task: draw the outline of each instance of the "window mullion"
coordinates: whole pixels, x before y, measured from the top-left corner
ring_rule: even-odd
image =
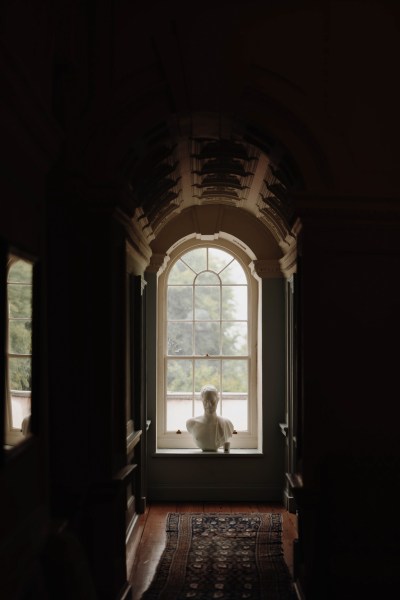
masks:
[[[192,283],[192,355],[193,353],[192,363],[192,417],[196,416],[195,415],[195,358],[194,360],[195,352],[195,327],[196,323],[195,302],[195,276]]]
[[[219,288],[220,293],[219,304],[220,304],[219,311],[219,356],[220,354],[219,361],[219,380],[220,378],[219,385],[220,395],[219,410],[219,414],[222,414],[223,399],[222,386],[222,282],[219,276],[219,283],[220,281]]]

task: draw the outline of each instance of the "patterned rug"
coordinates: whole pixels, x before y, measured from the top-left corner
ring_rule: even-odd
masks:
[[[143,595],[143,600],[181,600],[190,598],[196,600],[208,600],[212,599],[231,600],[245,599],[252,600],[266,599],[270,600],[295,599],[290,574],[284,561],[281,543],[282,517],[280,513],[169,513],[166,521],[167,543],[151,585]]]

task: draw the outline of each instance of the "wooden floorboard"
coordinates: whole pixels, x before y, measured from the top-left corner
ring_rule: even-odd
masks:
[[[165,529],[166,517],[169,512],[198,512],[215,513],[260,512],[281,512],[283,517],[282,544],[285,560],[292,574],[293,572],[293,541],[297,536],[295,515],[289,513],[279,504],[248,503],[240,502],[232,503],[201,502],[197,503],[155,503],[150,505],[144,514],[140,516],[136,532],[136,541],[128,553],[127,566],[130,582],[132,586],[132,600],[140,600],[143,593],[150,584],[155,572],[166,542],[166,534]]]

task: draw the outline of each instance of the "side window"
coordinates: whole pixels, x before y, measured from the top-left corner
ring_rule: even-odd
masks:
[[[13,446],[23,439],[29,432],[30,426],[32,378],[32,299],[33,263],[12,254],[8,262],[7,285],[7,329],[6,344],[7,348],[6,357],[6,403],[5,426],[5,441],[7,445]]]

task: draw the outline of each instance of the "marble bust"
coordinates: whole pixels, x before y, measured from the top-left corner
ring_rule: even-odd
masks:
[[[201,397],[204,409],[204,415],[188,419],[186,423],[187,430],[191,433],[196,444],[200,448],[204,451],[215,452],[231,437],[234,430],[234,427],[231,421],[216,414],[217,405],[219,400],[217,389],[211,385],[205,385],[201,390]]]

